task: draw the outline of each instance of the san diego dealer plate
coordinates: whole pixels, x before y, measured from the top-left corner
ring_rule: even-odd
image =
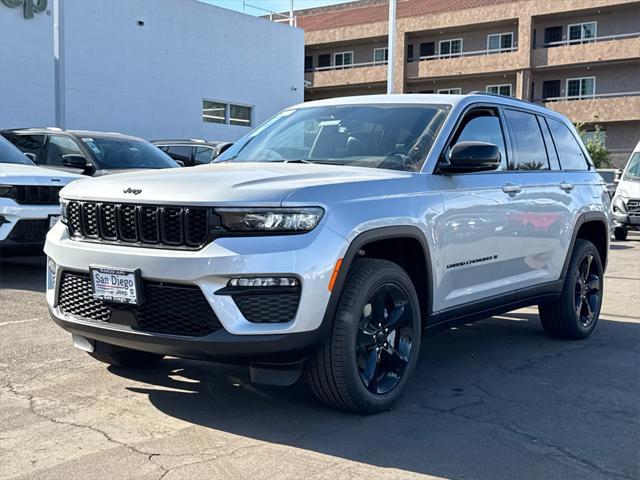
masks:
[[[90,267],[94,298],[110,302],[134,305],[139,305],[141,301],[139,283],[139,274],[137,270],[125,270],[97,267]]]

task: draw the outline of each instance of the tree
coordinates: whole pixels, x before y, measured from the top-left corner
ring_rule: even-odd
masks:
[[[609,152],[606,147],[604,134],[602,128],[596,124],[594,133],[588,137],[583,124],[579,123],[576,124],[576,128],[585,145],[586,148],[596,168],[602,168],[610,166],[609,157]]]

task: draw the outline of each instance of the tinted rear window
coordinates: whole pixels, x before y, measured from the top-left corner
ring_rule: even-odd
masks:
[[[589,168],[585,156],[576,139],[568,127],[559,121],[553,119],[549,119],[548,123],[551,130],[557,151],[560,158],[560,163],[563,170],[585,170]]]

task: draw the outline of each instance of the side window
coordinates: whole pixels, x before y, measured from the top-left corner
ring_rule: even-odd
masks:
[[[563,170],[588,170],[588,164],[583,152],[575,137],[566,125],[559,121],[553,119],[549,119],[549,125],[559,157],[561,166]]]
[[[206,164],[210,163],[213,159],[214,149],[209,147],[196,147],[195,152],[195,164]]]
[[[191,165],[191,161],[192,147],[190,146],[169,146],[166,153],[175,160],[179,160],[185,163],[185,165]]]
[[[516,170],[549,170],[549,163],[545,146],[541,130],[536,115],[520,111],[512,110],[506,110],[506,116],[513,142],[514,156],[514,165]]]
[[[45,164],[50,165],[59,166],[63,166],[63,156],[72,154],[85,156],[76,141],[69,137],[60,135],[53,135],[50,136],[47,148]]]
[[[491,109],[483,109],[479,110],[475,110],[467,114],[455,135],[451,146],[463,141],[477,141],[490,143],[498,146],[501,156],[501,164],[498,170],[507,170],[508,167],[504,136],[497,110]]]
[[[550,166],[551,170],[560,170],[560,166],[558,157],[546,119],[542,116],[538,116],[538,121],[542,130],[548,157],[550,162]]]
[[[24,153],[31,153],[36,155],[36,163],[43,163],[43,154],[42,149],[45,139],[45,135],[21,135],[10,133],[8,133],[4,136],[19,149]]]

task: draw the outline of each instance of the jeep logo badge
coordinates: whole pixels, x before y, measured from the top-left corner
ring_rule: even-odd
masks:
[[[4,4],[10,8],[17,8],[23,5],[24,11],[24,18],[28,19],[33,18],[35,13],[40,13],[46,10],[48,1],[46,0],[1,0]]]
[[[129,187],[125,189],[124,188],[123,193],[127,194],[131,194],[136,195],[140,194],[143,191],[140,189],[135,189],[133,188]]]

